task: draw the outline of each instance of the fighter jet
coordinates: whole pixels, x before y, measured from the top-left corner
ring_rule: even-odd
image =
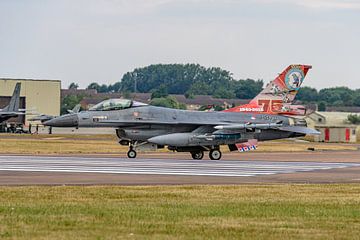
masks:
[[[41,121],[39,122],[43,123],[50,120],[55,118],[59,116],[48,115],[46,114],[42,114],[38,115],[28,120],[31,121]],[[71,114],[72,113],[78,113],[80,111],[81,105],[82,104],[78,104],[71,110],[67,110],[67,112]]]
[[[209,158],[213,160],[220,160],[222,155],[220,145],[227,145],[231,151],[243,151],[247,148],[255,148],[255,145],[243,146],[239,150],[239,143],[247,143],[252,144],[252,142],[305,136],[307,134],[319,134],[319,132],[306,127],[306,122],[287,116],[264,114],[255,114],[232,112],[206,112],[182,110],[152,106],[142,103],[125,99],[108,99],[94,106],[87,111],[64,115],[45,122],[44,125],[56,127],[110,127],[115,128],[120,144],[129,146],[128,157],[134,159],[137,155],[136,150],[150,149],[154,150],[167,146],[169,150],[180,152],[190,152],[193,159],[202,159],[205,151],[209,151]]]
[[[20,99],[21,82],[17,82],[15,87],[14,90],[13,94],[11,98],[10,102],[5,108],[1,109],[0,110],[0,123],[1,123],[13,117],[16,117],[20,115],[24,115],[25,113],[19,109]]]

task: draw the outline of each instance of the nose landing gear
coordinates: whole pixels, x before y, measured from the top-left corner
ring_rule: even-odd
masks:
[[[127,153],[128,158],[136,158],[137,154],[138,153],[134,150],[133,149],[131,146],[129,150]]]
[[[127,153],[128,158],[136,158],[137,154],[137,152],[135,150],[136,146],[136,142],[130,141],[128,141],[129,149],[129,151]]]

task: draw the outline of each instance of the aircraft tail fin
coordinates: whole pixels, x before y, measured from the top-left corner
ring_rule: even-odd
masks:
[[[70,113],[78,113],[80,111],[81,105],[82,104],[77,104],[72,110],[68,110],[67,109],[68,113],[72,114]]]
[[[250,103],[258,103],[258,100],[263,99],[283,98],[283,103],[292,103],[294,100],[297,93],[300,88],[303,81],[309,70],[313,67],[309,65],[290,65],[263,89]]]
[[[13,112],[17,112],[19,111],[20,99],[21,83],[19,82],[15,85],[14,91],[9,104],[2,110],[5,111]]]
[[[303,106],[293,106],[292,104],[298,91],[300,88],[303,81],[309,70],[313,67],[309,65],[290,65],[263,89],[250,103],[225,110],[225,111],[230,112],[244,112],[259,113],[280,114],[299,115],[303,115],[304,111],[302,110]]]

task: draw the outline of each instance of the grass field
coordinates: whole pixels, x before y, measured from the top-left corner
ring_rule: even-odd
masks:
[[[12,153],[29,154],[109,154],[113,154],[124,153],[128,151],[127,147],[119,145],[115,135],[35,135],[0,135],[0,154]],[[261,142],[257,151],[258,152],[272,152],[276,151],[281,152],[306,151],[308,147],[313,147],[317,150],[357,150],[356,146],[345,144],[335,144],[306,142],[300,142],[286,141],[282,140],[282,141]],[[226,145],[223,149],[224,152],[228,151]]]
[[[348,185],[251,185],[229,186],[160,186],[138,187],[103,186],[90,186],[26,187],[0,187],[0,239],[7,239],[359,239],[360,227],[360,184]]]

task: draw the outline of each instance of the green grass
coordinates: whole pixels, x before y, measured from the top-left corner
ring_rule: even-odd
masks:
[[[160,186],[138,187],[105,186],[13,187],[0,187],[0,239],[359,239],[360,227],[360,184],[344,184],[342,185],[251,185],[229,186]]]

